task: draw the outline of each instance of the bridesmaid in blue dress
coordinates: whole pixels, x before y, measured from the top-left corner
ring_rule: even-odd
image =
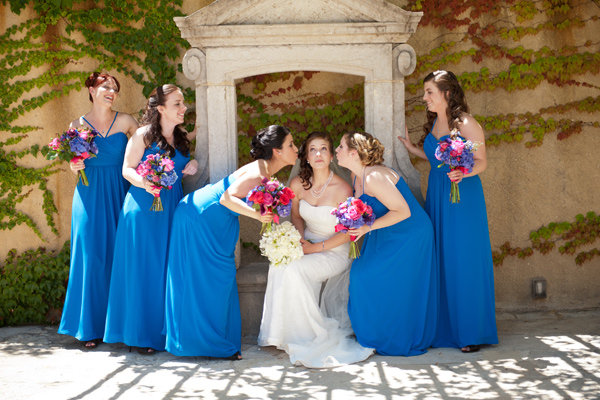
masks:
[[[477,352],[482,344],[498,344],[496,327],[493,268],[485,200],[479,174],[486,169],[487,164],[484,133],[477,121],[470,115],[463,91],[455,75],[449,71],[434,71],[424,79],[424,100],[427,105],[427,122],[423,125],[426,136],[423,151],[412,144],[407,134],[399,138],[411,153],[431,162],[425,208],[434,225],[438,261],[440,266],[440,309],[437,334],[434,347],[458,347],[464,352]],[[446,138],[455,129],[464,138],[480,144],[474,155],[475,162],[472,172],[466,175],[458,170],[451,171],[448,166],[438,167],[440,161],[435,158],[435,151],[439,141]],[[460,203],[450,203],[451,181],[459,182]]]
[[[352,172],[355,196],[373,208],[376,218],[373,225],[349,230],[348,234],[360,237],[365,235],[360,257],[354,260],[350,272],[348,313],[357,339],[362,346],[376,349],[378,354],[410,356],[424,354],[433,342],[436,327],[438,296],[438,276],[435,259],[433,230],[430,219],[412,194],[404,179],[395,171],[383,165],[383,145],[369,133],[352,133],[344,135],[336,152],[338,163]]]
[[[74,173],[85,168],[89,181],[89,186],[84,186],[79,180],[75,189],[72,205],[70,274],[63,312],[58,333],[71,335],[83,342],[86,349],[96,348],[104,335],[107,302],[115,238],[118,216],[129,184],[122,176],[121,171],[127,138],[134,133],[138,126],[136,121],[130,115],[113,111],[111,106],[117,97],[120,87],[118,80],[113,76],[103,73],[94,72],[86,80],[85,85],[88,89],[89,98],[92,103],[91,111],[70,123],[70,128],[95,129],[101,134],[94,139],[99,151],[97,157],[69,164]]]
[[[234,251],[238,239],[240,214],[264,222],[271,222],[273,217],[270,213],[265,215],[247,205],[244,200],[250,190],[259,184],[264,177],[271,177],[284,167],[296,163],[297,149],[288,130],[282,126],[273,125],[259,131],[251,142],[251,155],[256,161],[245,165],[218,182],[204,187],[184,197],[177,207],[173,221],[167,271],[166,308],[166,350],[177,356],[209,356],[236,360],[241,359],[241,320],[237,287]]]
[[[159,87],[151,93],[143,119],[143,126],[137,130],[127,145],[123,167],[123,175],[132,185],[127,194],[119,218],[116,239],[104,338],[105,342],[121,342],[138,348],[139,354],[153,354],[158,350],[164,350],[165,342],[164,329],[164,305],[166,262],[170,228],[174,210],[183,195],[181,180],[182,175],[196,173],[197,161],[189,161],[190,135],[181,128],[186,108],[181,90],[175,85],[168,84]],[[137,165],[149,155],[157,153],[169,155],[174,162],[178,178],[171,190],[154,189],[151,183],[136,172]],[[159,192],[164,211],[151,211],[154,194]]]

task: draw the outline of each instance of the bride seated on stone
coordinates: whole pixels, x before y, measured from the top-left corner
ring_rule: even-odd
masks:
[[[335,232],[336,218],[329,212],[353,194],[350,185],[330,170],[330,164],[333,159],[333,143],[325,133],[313,132],[307,138],[299,150],[300,173],[290,181],[290,186],[296,195],[293,201],[291,219],[303,238],[302,243],[304,256],[286,266],[270,266],[258,344],[262,346],[274,346],[287,352],[293,364],[316,368],[337,366],[361,361],[373,354],[373,349],[363,347],[354,339],[347,311],[348,295],[348,275],[351,261],[348,257],[349,249],[349,235]],[[322,283],[326,281],[326,285],[321,294]]]

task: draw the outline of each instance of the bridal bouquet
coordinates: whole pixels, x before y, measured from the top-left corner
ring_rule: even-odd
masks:
[[[261,211],[261,216],[271,211],[273,214],[273,221],[278,225],[280,217],[284,217],[289,215],[291,210],[291,199],[295,197],[294,191],[280,183],[276,178],[267,179],[266,177],[262,179],[261,184],[252,189],[248,194],[246,202],[249,206]],[[272,229],[272,223],[263,223],[260,233],[261,235],[267,230]]]
[[[451,170],[460,170],[463,174],[467,174],[472,171],[474,164],[474,157],[473,152],[477,150],[478,144],[460,137],[458,131],[453,131],[449,137],[439,142],[435,152],[435,157],[442,162],[437,168],[448,165]],[[460,198],[459,188],[457,182],[452,181],[451,186],[450,199],[451,203],[460,203]]]
[[[99,135],[98,131],[82,127],[81,129],[71,128],[58,137],[56,137],[46,146],[42,149],[42,153],[49,160],[58,159],[75,163],[79,161],[94,157],[98,154],[98,149],[94,139]],[[84,169],[78,171],[78,181],[80,178],[83,185],[88,186],[89,182]]]
[[[149,154],[144,161],[140,162],[136,169],[137,173],[152,183],[154,189],[172,189],[172,185],[176,182],[178,177],[176,171],[174,171],[174,162],[169,156],[157,153],[155,154]],[[162,202],[160,198],[160,191],[154,195],[154,199],[150,211],[163,211]]]
[[[292,223],[287,220],[264,233],[259,242],[259,245],[262,255],[267,257],[272,266],[279,267],[277,266],[286,265],[302,257],[303,252],[300,240],[301,236]]]
[[[361,200],[353,197],[350,197],[343,202],[339,204],[337,208],[332,210],[331,214],[337,218],[337,223],[335,227],[335,232],[345,232],[351,229],[355,229],[365,225],[371,226],[374,222],[376,218],[371,207],[369,206]],[[349,257],[353,259],[360,257],[360,252],[355,241],[356,236],[351,236],[350,250]]]

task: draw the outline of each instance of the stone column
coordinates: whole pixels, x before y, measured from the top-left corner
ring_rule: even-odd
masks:
[[[393,149],[394,157],[393,167],[399,171],[403,176],[417,200],[423,205],[424,201],[421,191],[420,184],[420,174],[414,167],[411,162],[407,151],[403,144],[397,138],[397,136],[403,136],[405,131],[405,90],[404,77],[411,74],[414,70],[416,66],[416,54],[413,48],[407,44],[401,44],[394,47],[392,55],[393,71],[393,122],[391,135],[392,143],[390,148]]]
[[[195,125],[196,133],[196,138],[195,159],[199,162],[198,171],[195,175],[185,177],[183,181],[185,194],[203,186],[209,182],[209,143],[207,119],[207,89],[206,66],[206,56],[199,48],[192,48],[185,53],[183,60],[183,71],[186,78],[194,81],[196,90],[196,121]]]

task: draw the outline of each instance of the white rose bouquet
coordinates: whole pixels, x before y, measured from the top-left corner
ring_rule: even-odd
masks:
[[[259,245],[262,255],[267,257],[270,263],[276,267],[288,264],[302,257],[303,253],[302,247],[300,241],[301,235],[290,221],[286,221],[273,227],[272,230],[265,232],[260,240]]]

